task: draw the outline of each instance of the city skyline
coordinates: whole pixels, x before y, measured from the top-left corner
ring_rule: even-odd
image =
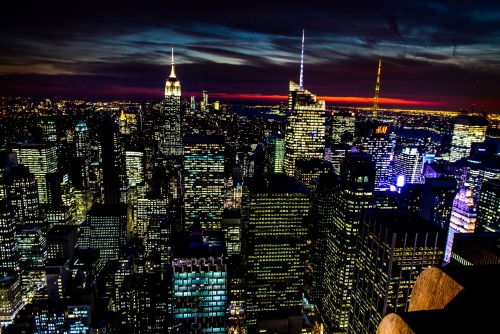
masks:
[[[53,97],[162,99],[165,80],[170,72],[171,48],[174,47],[177,74],[182,83],[183,99],[193,95],[199,99],[203,89],[207,89],[211,99],[221,101],[286,102],[289,79],[299,83],[302,31],[305,31],[304,66],[304,86],[329,104],[352,104],[371,106],[373,102],[378,59],[383,58],[379,103],[381,108],[407,106],[456,110],[477,104],[476,110],[485,109],[489,112],[500,112],[500,5],[492,1],[434,1],[403,3],[395,1],[373,2],[359,1],[327,5],[287,2],[286,6],[270,3],[260,7],[255,4],[239,4],[235,6],[191,6],[180,4],[149,6],[128,2],[116,2],[75,4],[55,1],[49,6],[41,3],[24,7],[15,4],[1,24],[0,96],[34,96]]]

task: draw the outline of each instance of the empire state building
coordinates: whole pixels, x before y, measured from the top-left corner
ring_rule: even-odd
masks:
[[[165,90],[165,95],[162,101],[160,109],[163,122],[164,125],[163,138],[161,145],[161,150],[164,155],[167,156],[179,157],[183,155],[183,147],[181,135],[181,87],[180,82],[175,73],[174,56],[173,47],[172,49],[171,72],[166,81]]]

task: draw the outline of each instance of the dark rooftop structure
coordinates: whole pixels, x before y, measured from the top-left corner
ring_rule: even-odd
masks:
[[[220,257],[224,255],[225,246],[224,239],[224,235],[222,231],[206,231],[197,226],[191,226],[189,231],[181,232],[177,233],[173,239],[174,245],[174,251],[173,258],[199,258]]]
[[[268,178],[257,176],[244,178],[244,183],[251,193],[263,193],[267,192],[270,193],[275,192],[279,193],[302,192],[306,192],[308,191],[306,187],[294,177],[290,177],[284,174],[273,174],[273,176]]]
[[[419,216],[404,210],[380,210],[377,209],[373,210],[366,210],[366,214],[371,216],[380,221],[392,232],[410,232],[429,231],[442,232],[441,228],[435,224]]]
[[[450,265],[458,264],[469,265],[500,264],[500,233],[456,233],[454,236],[452,252]]]
[[[493,333],[498,331],[498,309],[497,305],[500,298],[500,290],[497,285],[500,280],[500,264],[495,265],[463,266],[448,266],[440,268],[433,267],[424,270],[415,283],[412,292],[408,312],[394,313],[387,314],[379,324],[377,334],[406,334],[463,333]]]

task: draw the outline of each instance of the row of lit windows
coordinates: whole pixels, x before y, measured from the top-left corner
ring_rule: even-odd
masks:
[[[204,290],[202,291],[174,291],[174,297],[186,297],[197,296],[216,295],[226,295],[228,291],[224,290]]]

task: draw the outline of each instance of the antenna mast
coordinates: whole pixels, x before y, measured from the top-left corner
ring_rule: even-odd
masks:
[[[478,90],[479,80],[476,80],[475,90],[473,98],[472,109],[472,113],[476,112],[475,111],[477,95]]]
[[[377,119],[378,107],[378,99],[380,86],[381,66],[381,58],[379,58],[379,60],[377,76],[375,91],[374,102],[372,114],[372,120],[376,120]]]
[[[300,77],[299,86],[301,92],[303,89],[303,72],[304,54],[304,38],[305,34],[303,29],[302,42],[301,56],[300,73]]]

